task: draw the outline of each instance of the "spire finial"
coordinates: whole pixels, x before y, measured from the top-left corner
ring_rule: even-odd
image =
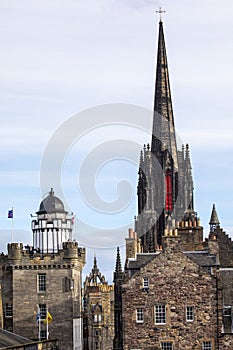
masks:
[[[160,14],[160,22],[162,22],[162,14],[167,12],[161,9],[163,8],[159,7],[159,8],[160,9],[155,12]]]

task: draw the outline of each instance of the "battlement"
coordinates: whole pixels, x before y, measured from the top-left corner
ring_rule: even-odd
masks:
[[[8,259],[11,260],[20,260],[22,259],[23,245],[22,243],[18,244],[19,243],[9,243],[7,247],[8,249]]]
[[[69,241],[67,242],[63,242],[63,247],[64,259],[81,259],[81,260],[84,265],[85,261],[85,248],[82,248],[78,247],[78,243],[73,241]]]

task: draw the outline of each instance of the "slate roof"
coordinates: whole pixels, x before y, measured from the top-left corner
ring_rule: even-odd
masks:
[[[154,258],[160,254],[160,252],[156,253],[147,253],[137,254],[137,258],[135,259],[128,259],[127,268],[127,269],[132,271],[136,271],[143,267],[147,264],[151,262]]]
[[[18,335],[8,331],[1,329],[0,330],[0,349],[12,346],[16,346],[22,344],[34,343],[33,342],[33,341]]]
[[[195,251],[197,252],[184,252],[184,254],[192,260],[199,265],[203,267],[208,267],[215,266],[216,264],[216,256],[214,255],[209,255],[207,251],[205,252]]]

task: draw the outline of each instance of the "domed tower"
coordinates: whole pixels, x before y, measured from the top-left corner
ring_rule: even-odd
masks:
[[[41,253],[57,253],[62,247],[62,243],[68,241],[72,239],[72,229],[73,225],[72,218],[67,216],[69,212],[65,211],[63,202],[57,197],[56,197],[52,188],[51,189],[48,196],[43,199],[40,205],[39,211],[35,213],[37,214],[37,218],[33,220],[31,225],[33,234],[33,247],[37,249],[39,248]]]

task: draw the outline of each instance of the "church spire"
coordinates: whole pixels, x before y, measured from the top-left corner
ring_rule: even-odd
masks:
[[[141,241],[144,252],[154,252],[158,246],[162,245],[162,236],[167,223],[171,218],[173,224],[183,219],[186,211],[193,212],[193,188],[192,171],[188,146],[180,152],[177,149],[173,111],[168,68],[166,48],[163,27],[163,23],[160,17],[159,28],[156,77],[155,86],[154,109],[151,148],[144,147],[143,153],[140,157],[140,162],[138,186],[137,190],[138,198],[138,216],[136,222],[136,230]],[[163,12],[161,9],[158,12],[161,16]]]
[[[163,27],[163,23],[160,19],[159,26],[158,51],[157,52],[157,62],[156,79],[155,86],[154,109],[153,131],[152,138],[152,153],[156,155],[159,153],[162,145],[168,150],[171,155],[173,159],[174,168],[178,170],[177,151],[176,142],[174,121],[172,103],[169,76],[165,41]]]

